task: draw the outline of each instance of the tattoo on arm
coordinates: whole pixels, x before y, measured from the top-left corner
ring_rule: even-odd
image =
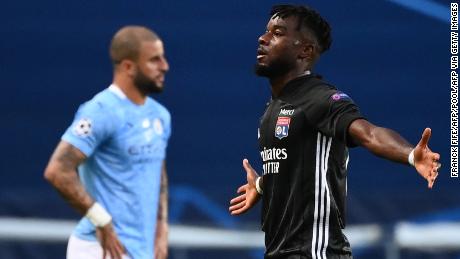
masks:
[[[78,165],[84,161],[86,157],[82,152],[68,143],[61,141],[58,145],[53,154],[45,171],[45,177],[64,198],[68,202],[78,211],[84,215],[88,209],[93,203],[94,201],[86,191],[80,181],[78,176],[77,169]]]
[[[163,162],[161,175],[160,196],[159,208],[158,213],[158,218],[157,216],[158,221],[166,221],[167,223],[168,215],[168,182],[165,162]]]

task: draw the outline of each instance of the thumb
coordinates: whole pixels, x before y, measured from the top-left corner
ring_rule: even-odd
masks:
[[[246,171],[247,175],[247,180],[249,185],[255,185],[256,177],[257,179],[258,175],[257,173],[250,164],[248,160],[246,159],[244,159],[243,162],[243,166]]]
[[[420,146],[425,147],[428,145],[428,142],[431,136],[431,130],[430,128],[426,128],[423,133],[422,136],[422,137],[419,143]]]
[[[252,172],[250,173],[254,172],[254,170],[250,164],[248,160],[249,159],[243,159],[243,166],[247,173]]]

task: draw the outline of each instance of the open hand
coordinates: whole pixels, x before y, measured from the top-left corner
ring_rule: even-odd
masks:
[[[432,188],[436,179],[438,175],[438,171],[442,165],[439,162],[440,158],[440,154],[432,152],[428,146],[428,142],[430,138],[431,134],[431,128],[426,128],[423,133],[420,141],[417,145],[414,150],[414,164],[416,169],[418,173],[428,181],[428,188]]]
[[[96,227],[96,235],[103,249],[103,259],[109,258],[114,259],[122,259],[124,254],[125,254],[125,250],[122,244],[119,240],[113,228],[112,222],[102,227]]]
[[[232,215],[239,215],[245,212],[251,208],[257,203],[260,198],[260,196],[255,186],[258,175],[249,163],[248,159],[243,159],[243,166],[246,172],[247,178],[247,184],[241,186],[237,189],[237,193],[241,195],[234,198],[230,201],[230,205],[229,210]]]

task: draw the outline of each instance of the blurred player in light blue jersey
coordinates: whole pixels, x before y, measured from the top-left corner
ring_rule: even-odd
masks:
[[[145,27],[135,26],[128,26],[119,30],[111,41],[110,54],[114,67],[114,78],[112,84],[89,101],[80,106],[72,124],[66,131],[51,158],[45,172],[45,177],[73,207],[85,216],[79,223],[70,238],[67,251],[67,259],[129,258],[138,259],[167,258],[167,237],[168,233],[167,212],[167,178],[165,162],[167,142],[171,133],[170,115],[167,109],[147,95],[163,91],[164,77],[169,68],[164,52],[162,41],[155,33]]]

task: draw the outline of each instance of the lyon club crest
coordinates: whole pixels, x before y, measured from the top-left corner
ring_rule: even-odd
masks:
[[[288,136],[289,126],[291,118],[289,117],[278,117],[277,122],[275,128],[275,137],[278,137],[276,138],[281,139]]]

